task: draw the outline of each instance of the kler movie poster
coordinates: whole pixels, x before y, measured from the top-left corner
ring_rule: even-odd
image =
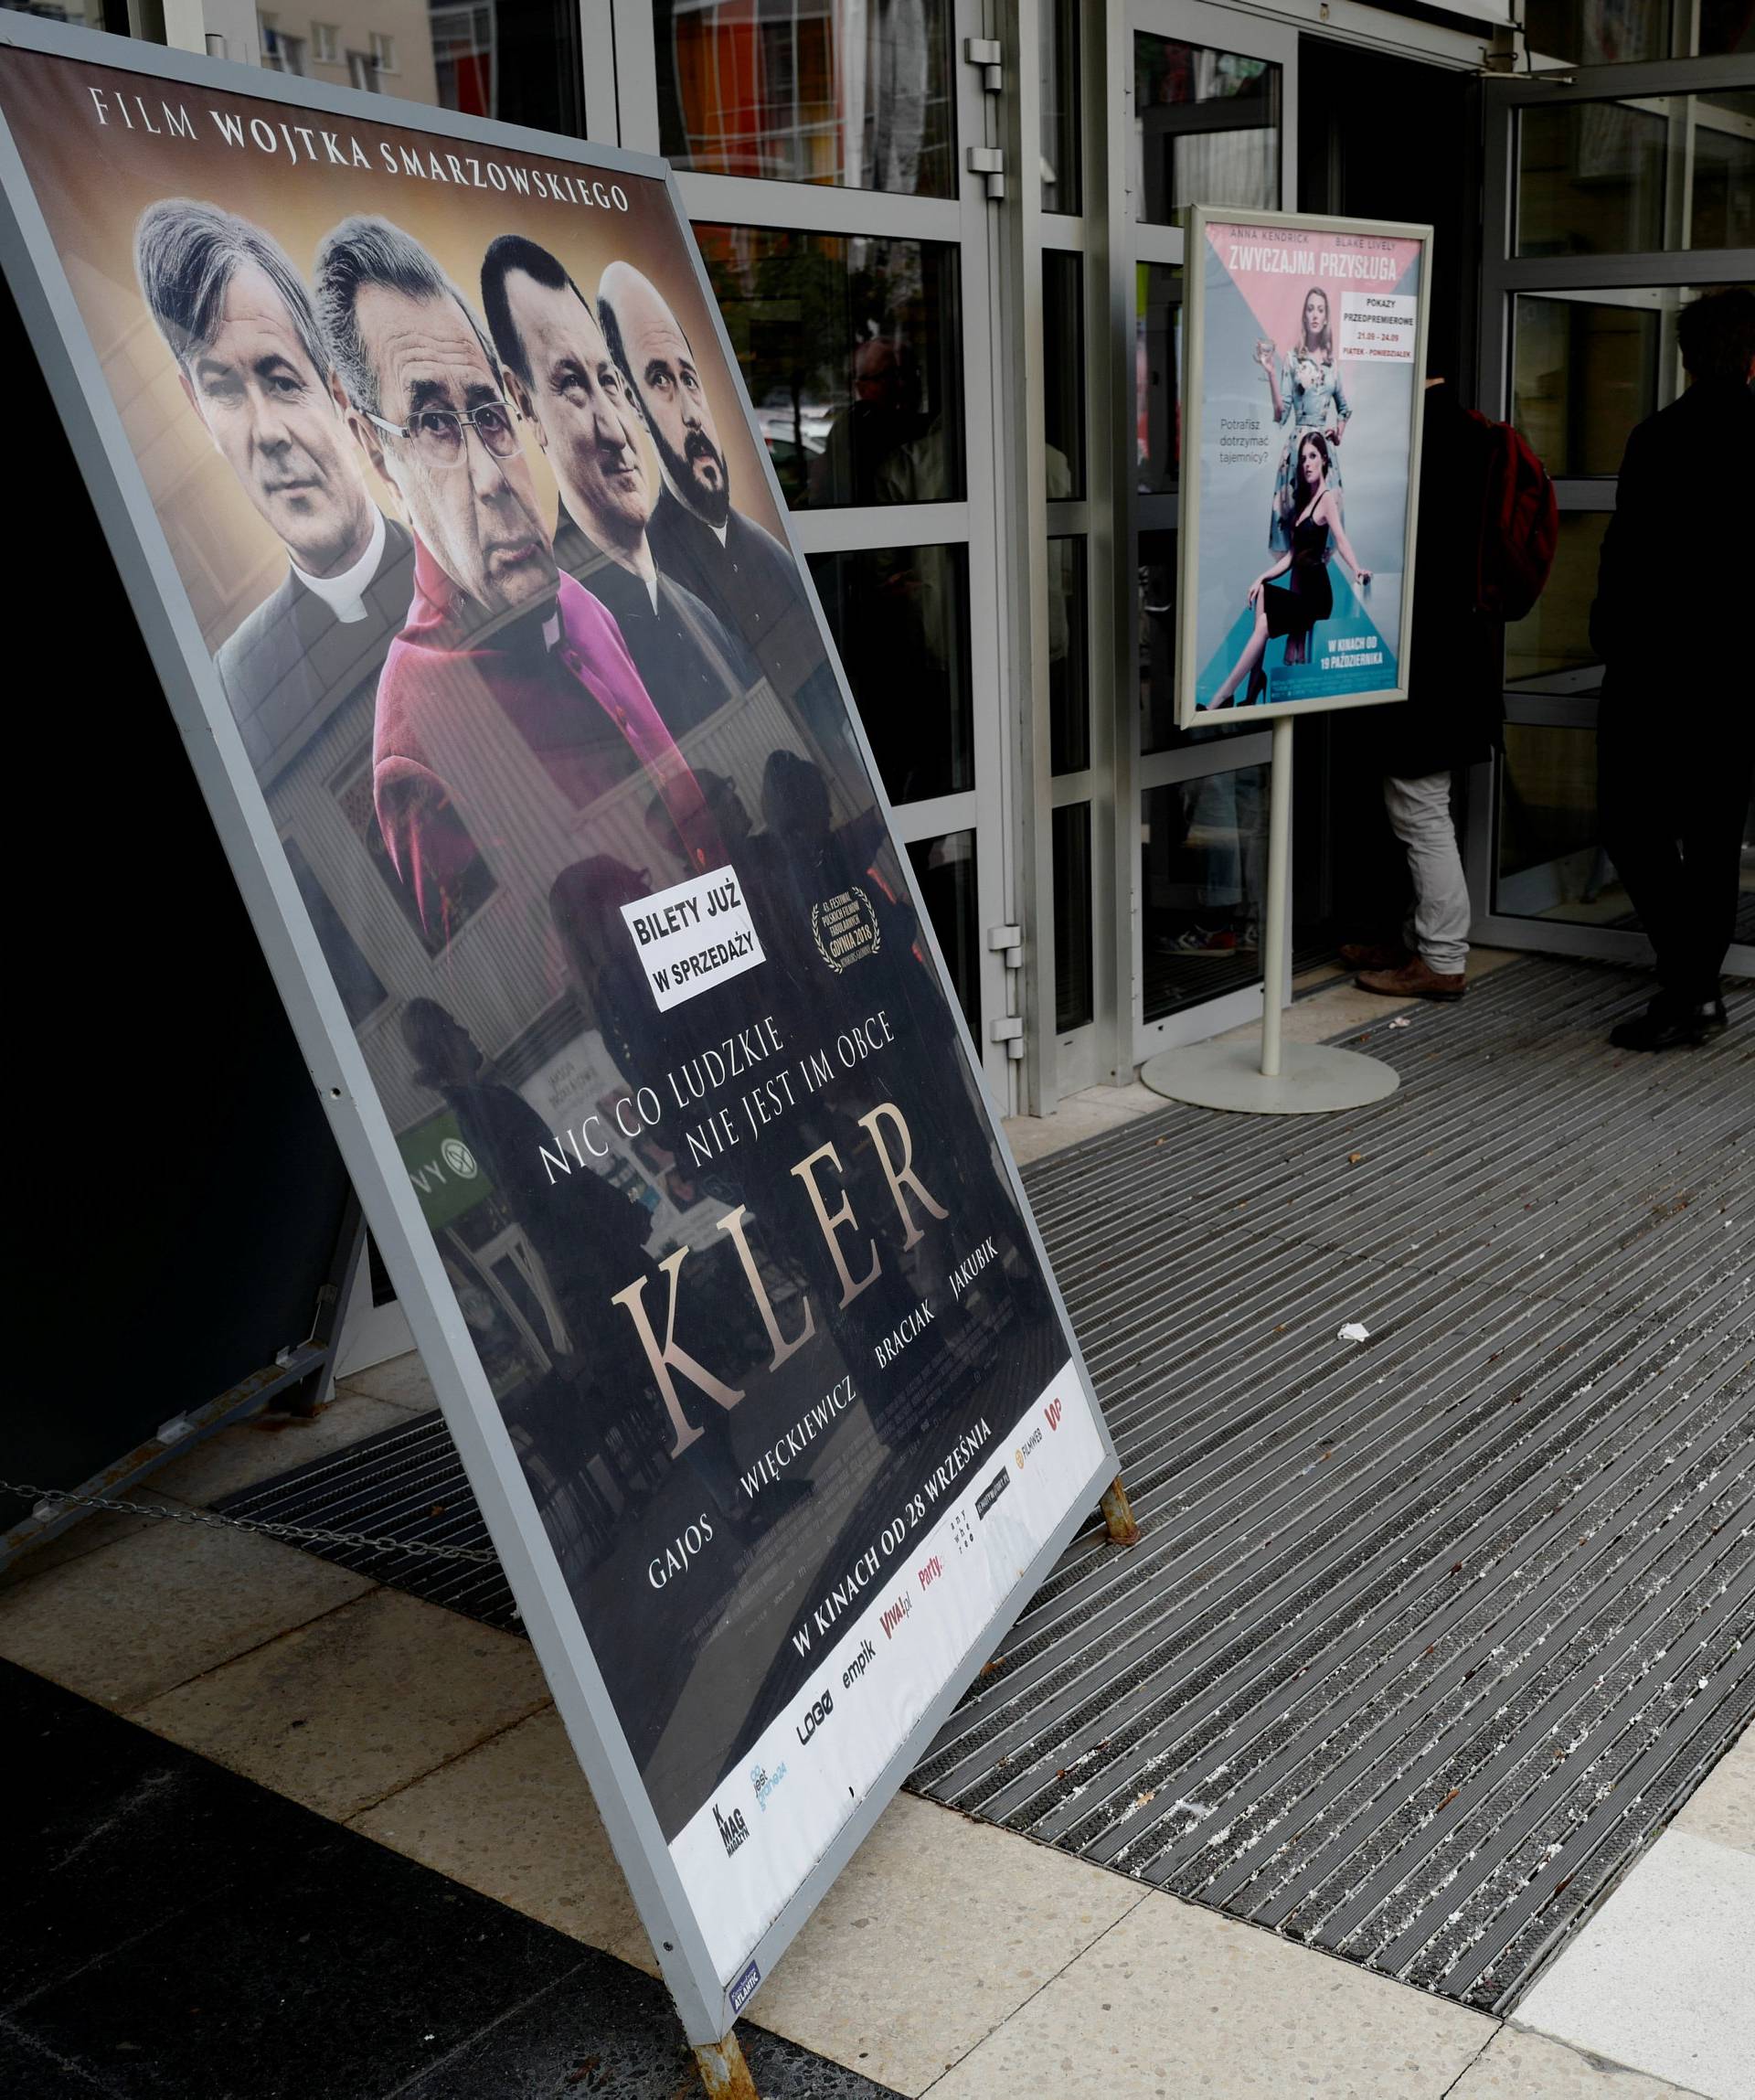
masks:
[[[1177,708],[1181,727],[1239,709],[1303,710],[1405,698],[1410,556],[1431,237],[1429,229],[1257,214],[1197,213],[1188,234],[1186,400],[1198,403],[1184,490],[1181,603],[1186,610]]]
[[[662,176],[410,125],[375,98],[335,96],[320,110],[207,83],[197,63],[158,78],[15,46],[0,54],[0,104],[209,653],[195,685],[234,725],[391,1129],[406,1172],[675,1872],[732,2011],[756,1986],[751,1950],[1010,1601],[1026,1570],[1094,1498],[1108,1449],[933,961],[672,194]]]

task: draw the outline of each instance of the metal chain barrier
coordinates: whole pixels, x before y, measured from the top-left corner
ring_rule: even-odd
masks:
[[[497,1555],[493,1549],[443,1545],[188,1510],[72,1493],[0,1480],[0,1489],[35,1504],[45,1500],[168,1521],[235,1530],[303,1543],[362,1548],[377,1551],[412,1554],[480,1565],[497,1565]]]

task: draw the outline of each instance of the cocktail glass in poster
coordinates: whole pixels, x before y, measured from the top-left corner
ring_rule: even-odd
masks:
[[[1182,623],[1176,719],[1182,729],[1239,709],[1305,711],[1405,698],[1431,229],[1421,227],[1200,208],[1191,214],[1186,251],[1186,423],[1180,538]]]
[[[680,206],[659,164],[6,17],[0,34],[6,263],[313,1069],[410,1314],[523,1611],[695,2041],[722,2032],[1112,1471],[1113,1456],[915,897]]]

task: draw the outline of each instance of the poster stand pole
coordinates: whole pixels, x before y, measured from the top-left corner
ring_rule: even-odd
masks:
[[[1215,1109],[1270,1114],[1327,1113],[1367,1104],[1390,1095],[1399,1084],[1396,1071],[1380,1061],[1333,1046],[1283,1041],[1282,1002],[1286,981],[1291,902],[1290,863],[1293,718],[1283,712],[1272,720],[1266,911],[1262,935],[1263,1010],[1260,1047],[1250,1041],[1216,1041],[1161,1052],[1144,1064],[1139,1076],[1147,1087],[1170,1099]]]

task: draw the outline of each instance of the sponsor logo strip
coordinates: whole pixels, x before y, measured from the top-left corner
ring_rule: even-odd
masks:
[[[999,1466],[971,1467],[961,1492],[931,1525],[913,1533],[881,1590],[821,1656],[804,1687],[669,1847],[722,1980],[741,1988],[749,1954],[978,1639],[1068,1508],[1071,1482],[1082,1485],[1096,1468],[1101,1440],[1069,1364],[1025,1414]],[[1053,1432],[1021,1466],[1016,1452],[1046,1427]]]

